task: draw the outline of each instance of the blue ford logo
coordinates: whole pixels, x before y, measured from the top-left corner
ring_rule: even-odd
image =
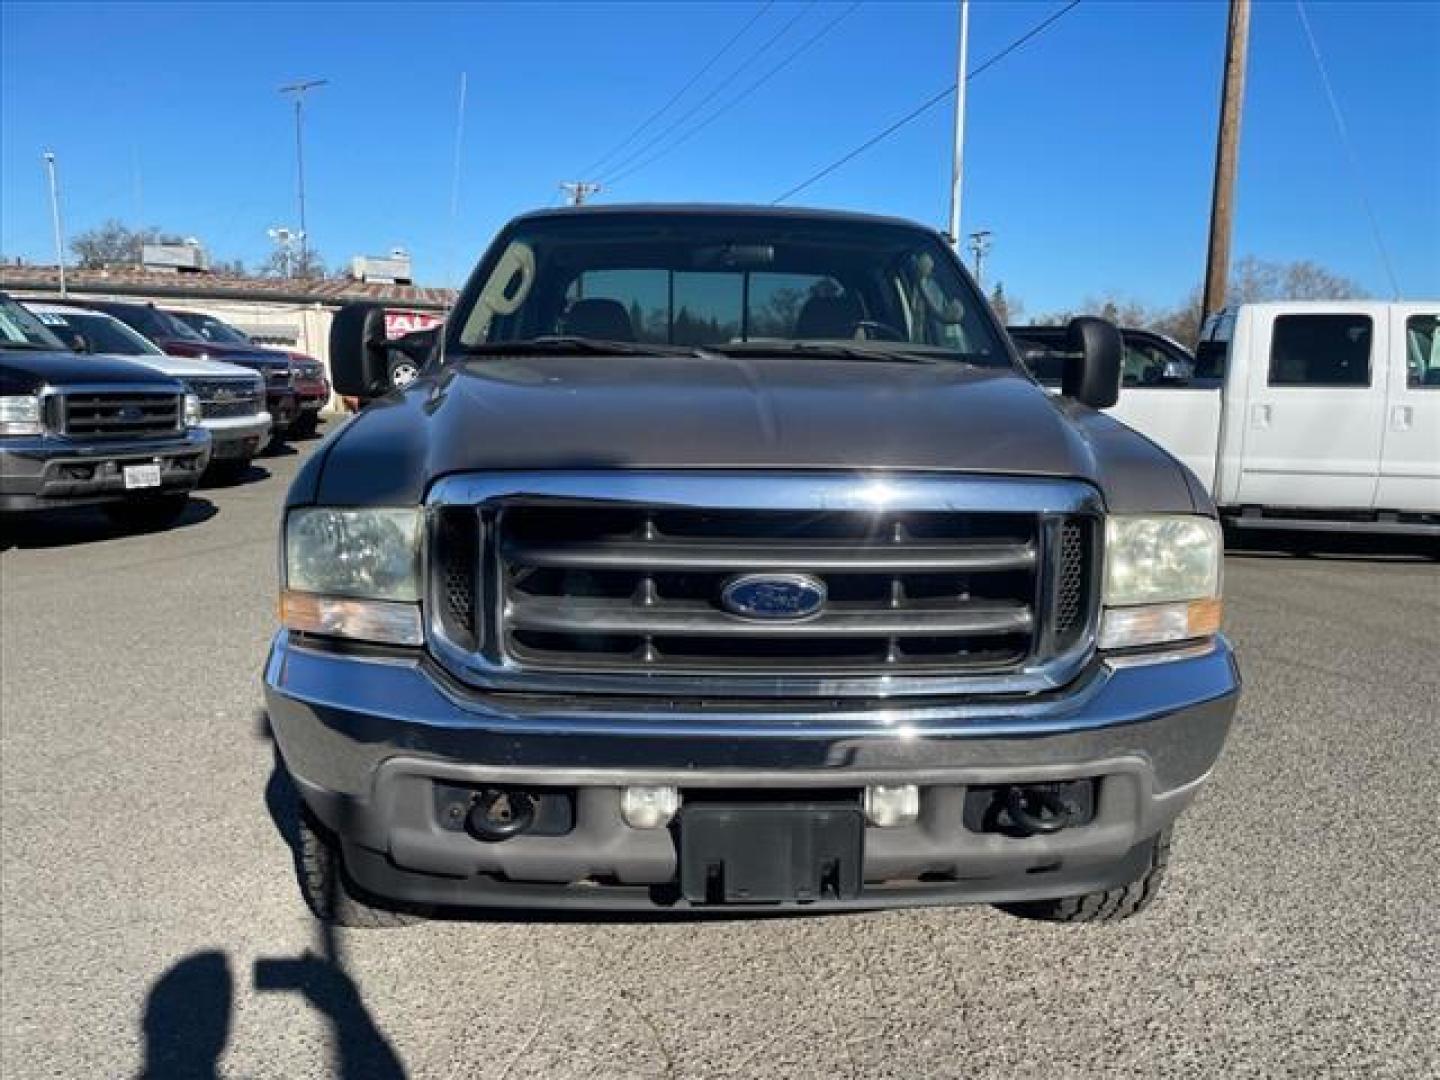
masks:
[[[122,406],[119,411],[119,418],[128,421],[136,421],[144,418],[144,411],[140,407],[134,406]]]
[[[736,577],[726,583],[721,596],[722,605],[734,614],[750,618],[770,620],[798,620],[817,614],[826,602],[826,587],[822,580],[803,574],[750,574]]]

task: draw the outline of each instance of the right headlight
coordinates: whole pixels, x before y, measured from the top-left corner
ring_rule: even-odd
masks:
[[[1221,589],[1223,538],[1219,524],[1211,518],[1189,515],[1111,516],[1106,523],[1104,607],[1099,638],[1100,649],[1120,649],[1206,638],[1218,633],[1222,616]]]
[[[0,396],[0,436],[22,436],[43,434],[40,400],[36,395],[21,395],[19,396]]]
[[[421,510],[414,508],[347,509],[318,507],[294,509],[286,520],[284,544],[284,589],[281,600],[281,620],[290,630],[415,646],[423,642],[420,611],[420,566]]]

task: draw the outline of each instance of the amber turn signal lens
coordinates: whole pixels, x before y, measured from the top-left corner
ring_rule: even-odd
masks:
[[[412,603],[332,597],[287,590],[280,595],[280,621],[288,629],[300,632],[399,645],[418,646],[424,642],[419,605]]]

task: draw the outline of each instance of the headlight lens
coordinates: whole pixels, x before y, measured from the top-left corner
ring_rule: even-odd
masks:
[[[1117,649],[1193,640],[1212,636],[1219,631],[1222,609],[1220,598],[1223,537],[1217,521],[1189,514],[1139,517],[1118,516],[1107,519],[1103,614],[1099,639],[1100,649]]]
[[[416,602],[420,599],[419,544],[422,517],[418,509],[365,509],[306,508],[290,512],[286,529],[286,588],[316,594],[396,601]]]
[[[43,434],[39,397],[30,394],[21,396],[0,396],[0,435],[21,436]]]
[[[1115,607],[1217,597],[1220,592],[1221,531],[1216,521],[1208,518],[1179,515],[1158,517],[1112,517],[1107,520],[1104,601],[1107,607]]]
[[[184,400],[184,427],[193,428],[201,425],[203,416],[200,399],[196,394],[186,393]]]

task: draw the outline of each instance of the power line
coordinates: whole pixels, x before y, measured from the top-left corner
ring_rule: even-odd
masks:
[[[710,71],[714,66],[751,28],[773,6],[774,0],[767,0],[745,24],[677,91],[667,101],[651,114],[627,136],[581,172],[585,175],[593,175],[670,109]]]
[[[688,110],[617,163],[612,166],[608,176],[602,176],[602,180],[609,183],[632,163],[641,158],[699,112],[735,81],[752,63],[765,53],[782,38],[807,14],[817,0],[810,0],[774,34],[752,53],[735,69]]]
[[[1350,140],[1349,134],[1304,5],[1302,0],[1296,0],[1296,7],[1303,30],[1316,64],[1337,130],[1341,144],[1350,164],[1356,189],[1371,228],[1373,239],[1378,251],[1392,290],[1393,298],[1397,300],[1401,299],[1401,290],[1372,205],[1367,194],[1360,165]]]
[[[693,127],[682,134],[676,140],[653,155],[611,178],[611,185],[644,168],[675,150],[753,93],[828,34],[859,7],[863,0],[857,0],[789,54],[784,59],[747,87]]]
[[[953,82],[885,129],[865,141],[832,163],[772,200],[772,205],[780,204],[832,173],[954,94],[958,84]],[[1072,0],[1052,14],[971,71],[966,81],[970,81],[1047,29],[1079,4],[1081,0]]]

